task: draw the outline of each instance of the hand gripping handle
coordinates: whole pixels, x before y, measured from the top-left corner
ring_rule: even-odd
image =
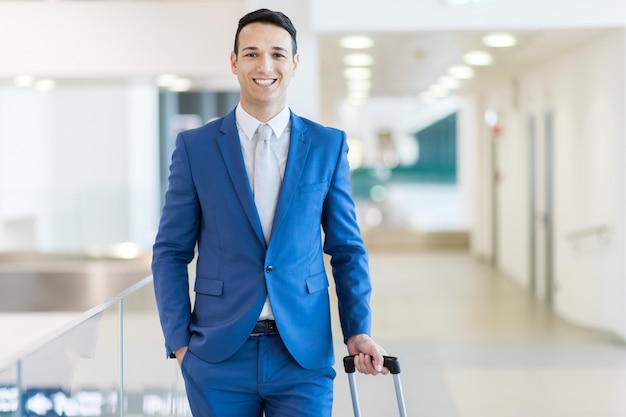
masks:
[[[392,356],[383,356],[384,362],[384,367],[388,368],[391,374],[400,374],[400,367],[399,358]],[[343,358],[344,368],[346,373],[354,373],[355,371],[354,356],[347,356]]]
[[[393,375],[398,406],[401,417],[406,417],[406,409],[400,377],[400,366],[398,357],[388,356],[383,356],[384,362],[384,366],[389,369],[390,373]],[[347,356],[343,358],[345,373],[346,371],[349,381],[353,407],[355,417],[360,417],[361,413],[359,404],[358,395],[355,379],[355,371],[354,356]]]

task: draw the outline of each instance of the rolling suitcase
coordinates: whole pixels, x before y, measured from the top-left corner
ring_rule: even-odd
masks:
[[[406,417],[406,411],[400,376],[400,365],[397,357],[388,356],[384,356],[384,366],[388,368],[394,379],[395,390],[400,416],[401,417]],[[358,394],[355,379],[355,373],[354,356],[347,356],[343,358],[344,368],[349,380],[352,401],[355,417],[361,417],[360,407],[358,398]]]

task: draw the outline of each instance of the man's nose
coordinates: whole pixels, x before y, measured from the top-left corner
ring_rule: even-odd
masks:
[[[262,71],[271,71],[273,68],[273,61],[271,55],[267,54],[263,54],[262,56],[261,54],[261,58],[259,61],[259,69]]]

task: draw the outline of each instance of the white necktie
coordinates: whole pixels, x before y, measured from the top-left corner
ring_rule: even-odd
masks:
[[[272,134],[272,130],[270,126],[266,124],[260,124],[257,130],[257,141],[254,164],[254,196],[255,202],[262,226],[266,243],[269,243],[269,239],[271,231],[274,213],[281,182],[277,159],[271,151],[270,144],[270,138]]]

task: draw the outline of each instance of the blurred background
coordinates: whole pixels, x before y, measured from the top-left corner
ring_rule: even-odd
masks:
[[[371,246],[417,245],[429,239],[464,245],[476,257],[487,259],[571,319],[626,335],[624,239],[625,224],[624,119],[625,84],[623,3],[615,0],[593,2],[490,0],[431,0],[419,2],[335,1],[73,1],[0,1],[0,251],[4,253],[84,254],[132,257],[149,252],[155,235],[175,132],[204,123],[231,110],[238,101],[236,78],[230,73],[228,58],[237,20],[247,11],[261,6],[284,10],[297,24],[302,63],[291,89],[289,105],[300,115],[346,130],[350,139],[354,194],[359,204],[359,220]]]
[[[6,313],[42,311],[39,322],[54,312],[82,312],[107,300],[149,275],[149,257],[159,218],[176,132],[201,125],[232,110],[238,101],[238,86],[228,61],[238,18],[260,6],[284,11],[296,24],[301,63],[289,95],[289,105],[296,114],[348,132],[353,191],[363,235],[372,254],[374,270],[402,276],[409,290],[424,267],[429,275],[463,259],[452,274],[461,275],[482,268],[518,290],[518,296],[554,319],[607,336],[617,345],[626,340],[626,3],[622,0],[571,1],[561,0],[267,0],[94,0],[0,1],[0,309]],[[408,311],[420,312],[418,292],[404,300]],[[508,302],[490,287],[483,296],[491,303]],[[30,335],[6,354],[14,355],[38,335]],[[422,260],[440,259],[441,264],[423,266]],[[379,308],[387,312],[393,299]]]

